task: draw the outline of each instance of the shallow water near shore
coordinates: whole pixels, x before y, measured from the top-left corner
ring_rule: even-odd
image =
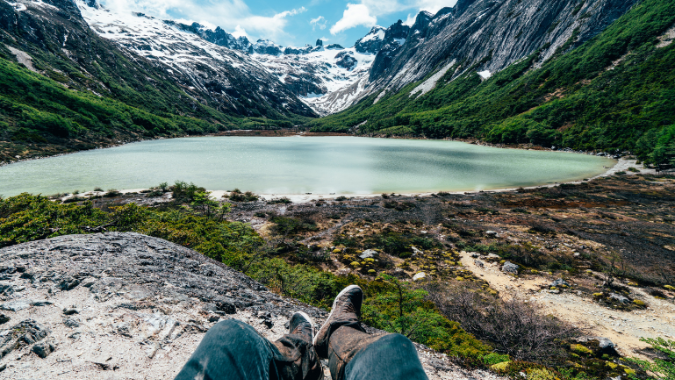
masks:
[[[616,162],[606,158],[570,153],[493,148],[452,141],[384,139],[349,137],[197,137],[139,142],[113,148],[95,150],[37,160],[26,161],[0,167],[0,195],[11,196],[24,192],[48,194],[92,190],[96,187],[107,189],[128,189],[149,188],[163,182],[188,181],[213,190],[229,190],[237,188],[262,194],[340,194],[407,193],[441,191],[471,191],[542,185],[588,178],[602,173]]]

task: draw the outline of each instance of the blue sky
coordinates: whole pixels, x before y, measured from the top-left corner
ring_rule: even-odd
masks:
[[[301,46],[307,43],[314,44],[317,39],[322,38],[327,44],[336,43],[346,46],[352,46],[357,39],[363,36],[375,25],[388,26],[400,19],[410,22],[421,9],[434,13],[444,6],[454,6],[456,0],[281,0],[274,1],[266,0],[100,0],[104,6],[121,11],[139,11],[156,17],[198,22],[212,27],[220,26],[228,32],[238,35],[247,35],[253,42],[259,38],[267,38],[285,46]]]

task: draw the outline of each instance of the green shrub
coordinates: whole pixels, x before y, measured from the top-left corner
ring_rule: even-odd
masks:
[[[240,202],[253,202],[258,200],[259,198],[258,196],[249,191],[243,193],[238,189],[236,189],[231,192],[230,193],[229,198],[231,201]]]
[[[486,366],[491,366],[499,363],[511,361],[509,355],[505,355],[492,352],[488,354],[483,356],[481,359]]]
[[[634,358],[627,359],[629,362],[634,364],[644,371],[648,371],[654,374],[654,379],[665,380],[675,379],[675,341],[661,338],[651,339],[653,338],[641,338],[640,340],[648,344],[655,350],[662,354],[661,356],[656,358],[652,361],[650,361]],[[629,374],[631,378],[636,378],[634,374]]]
[[[206,189],[198,186],[193,183],[187,183],[183,181],[176,181],[174,185],[169,188],[173,194],[173,199],[178,202],[184,202],[189,203],[194,201],[197,194],[206,192]]]
[[[281,197],[283,198],[278,198],[268,201],[268,203],[273,204],[289,204],[293,202],[288,198],[286,197]]]
[[[275,223],[274,230],[277,234],[285,236],[289,236],[308,231],[316,231],[318,228],[315,222],[311,220],[307,219],[301,219],[289,217],[279,216],[275,216],[270,219],[271,223]]]

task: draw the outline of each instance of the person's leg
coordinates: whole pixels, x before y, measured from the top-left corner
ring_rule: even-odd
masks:
[[[211,380],[230,379],[253,380],[270,379],[270,370],[272,366],[274,355],[271,344],[250,326],[237,320],[226,320],[218,323],[207,332],[199,346],[177,376],[175,380]]]
[[[351,361],[347,363],[344,373],[344,380],[392,380],[396,379],[417,380],[428,380],[418,356],[415,348],[410,340],[404,336],[399,334],[389,334],[381,337],[356,354]]]
[[[220,322],[210,329],[192,356],[175,379],[180,380],[217,380],[221,379],[262,380],[318,380],[322,374],[321,366],[312,344],[314,328],[311,320],[305,313],[295,313],[290,320],[289,333],[273,343],[258,334],[251,326],[236,320],[229,320]]]
[[[365,332],[359,323],[363,294],[359,286],[353,285],[344,289],[335,299],[330,315],[315,337],[314,344],[317,352],[322,357],[328,358],[330,370],[333,380],[408,380],[427,379],[416,351],[410,340],[400,334],[392,334],[372,335]]]

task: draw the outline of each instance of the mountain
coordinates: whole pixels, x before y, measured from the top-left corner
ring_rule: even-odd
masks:
[[[186,92],[207,102],[220,111],[248,116],[268,116],[258,110],[255,103],[266,105],[281,114],[293,114],[305,116],[314,116],[313,112],[265,69],[249,58],[248,52],[275,48],[264,41],[258,41],[254,46],[245,38],[237,39],[218,28],[214,31],[209,30],[196,23],[188,26],[170,21],[156,19],[140,13],[116,13],[95,4],[91,6],[82,0],[76,1],[84,19],[99,36],[114,42],[122,48],[145,58],[158,68],[169,73],[175,82],[180,83]]]
[[[396,92],[409,83],[421,80],[433,71],[448,69],[453,61],[462,63],[453,77],[462,74],[469,68],[482,72],[487,76],[503,69],[542,48],[541,62],[545,62],[574,35],[574,39],[565,49],[574,48],[596,35],[628,10],[638,0],[592,0],[581,2],[577,0],[568,0],[552,2],[543,0],[509,0],[505,1],[483,0],[461,0],[452,8],[443,8],[434,15],[428,12],[419,12],[412,26],[404,25],[400,20],[387,29],[376,27],[365,37],[357,42],[357,49],[377,53],[361,93],[356,95],[352,104],[370,94]]]
[[[321,115],[325,115],[341,111],[351,104],[354,99],[350,92],[351,88],[361,89],[360,84],[367,80],[371,65],[376,57],[371,53],[359,52],[357,48],[343,48],[339,46],[331,46],[324,48],[322,44],[314,47],[308,46],[301,50],[296,48],[285,48],[283,54],[254,54],[250,57],[268,70],[267,71],[277,76],[280,82],[286,85],[289,90],[299,97],[316,112]]]
[[[238,50],[250,53],[253,52],[256,46],[252,44],[245,36],[236,37],[224,31],[222,28],[218,27],[214,30],[209,29],[195,22],[189,25],[176,22],[172,20],[164,20],[163,22],[180,30],[196,34],[204,40],[214,44],[234,50]],[[101,6],[94,2],[86,2],[86,5],[91,8],[102,9]],[[140,17],[146,17],[145,14],[137,12],[133,14]]]
[[[675,82],[675,54],[672,43],[675,14],[675,0],[612,1],[608,0],[543,2],[539,0],[498,2],[477,0],[458,2],[455,8],[442,10],[431,18],[427,13],[419,15],[404,44],[397,49],[381,49],[373,63],[361,100],[345,111],[307,124],[317,131],[352,131],[362,134],[423,136],[437,138],[479,139],[498,144],[532,144],[598,151],[630,151],[651,162],[664,162],[675,156],[675,121],[672,117]]]
[[[382,46],[383,41],[385,36],[386,29],[380,26],[374,26],[371,30],[367,35],[360,39],[356,41],[355,46],[355,50],[360,53],[367,54],[377,54]]]
[[[18,159],[86,149],[152,137],[210,133],[233,128],[288,127],[316,114],[275,77],[244,53],[215,45],[195,35],[141,14],[117,15],[110,13],[93,1],[50,0],[9,2],[0,0],[0,162],[12,162]]]

